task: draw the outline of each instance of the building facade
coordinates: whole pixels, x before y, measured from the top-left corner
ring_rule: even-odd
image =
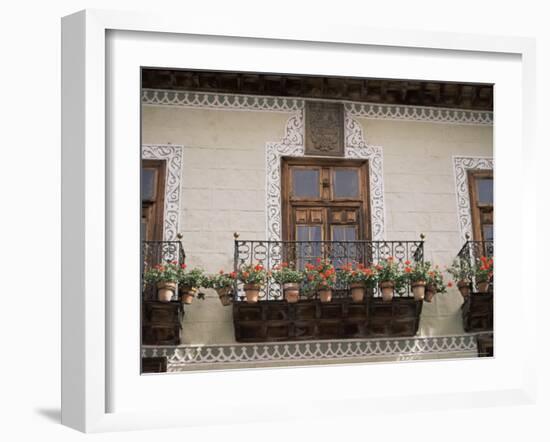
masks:
[[[234,268],[236,231],[240,240],[330,240],[417,241],[424,235],[424,260],[448,266],[468,239],[492,240],[493,116],[491,110],[479,110],[334,100],[144,88],[142,92],[142,164],[156,180],[142,217],[142,236],[170,241],[181,235],[188,265],[213,273]],[[205,298],[185,306],[179,346],[144,346],[143,356],[167,356],[169,372],[191,368],[215,368],[223,359],[236,366],[317,363],[352,360],[395,360],[412,358],[478,356],[476,337],[465,331],[462,310],[464,299],[455,287],[423,304],[417,336],[400,340],[380,339],[385,351],[374,350],[374,339],[340,341],[348,350],[335,351],[338,342],[332,340],[286,344],[294,356],[280,357],[284,343],[267,344],[267,353],[253,355],[251,344],[239,344],[235,337],[233,309],[222,306],[215,291],[204,290]],[[293,202],[289,186],[302,192],[304,201]],[[317,194],[318,186],[310,186],[311,181],[320,182],[321,195],[326,186],[327,198]],[[324,350],[315,357],[311,349],[320,343]],[[208,357],[197,355],[198,348],[209,351]],[[401,348],[390,350],[390,342],[397,342]],[[321,205],[312,203],[317,197],[324,200]],[[323,109],[337,103],[338,110]],[[331,127],[325,134],[323,125]]]

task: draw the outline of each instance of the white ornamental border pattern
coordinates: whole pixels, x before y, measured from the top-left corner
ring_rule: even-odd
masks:
[[[494,159],[491,157],[471,157],[455,156],[453,159],[453,166],[455,178],[457,197],[457,206],[460,237],[463,243],[467,241],[467,235],[471,239],[473,238],[472,225],[472,221],[468,180],[468,171],[473,170],[492,170],[494,167]]]
[[[352,116],[371,119],[394,120],[425,122],[453,124],[474,125],[493,125],[493,112],[489,111],[483,111],[443,108],[418,106],[377,104],[367,103],[346,103],[345,108]]]
[[[280,142],[266,144],[266,190],[267,212],[267,237],[269,241],[280,241],[282,236],[281,229],[282,225],[281,202],[281,156],[301,157],[305,156],[304,139],[304,110],[301,111],[290,117],[285,128],[285,135]],[[360,159],[367,159],[369,165],[372,241],[384,240],[385,232],[385,218],[382,147],[367,145],[361,125],[346,112],[345,117],[345,158]]]
[[[164,218],[163,239],[166,241],[174,241],[177,239],[179,214],[180,209],[182,157],[183,153],[183,146],[179,145],[163,144],[143,144],[141,153],[142,159],[165,160],[166,164],[165,196],[164,201]]]
[[[303,109],[305,99],[237,94],[218,94],[199,92],[178,91],[157,89],[142,89],[142,104],[153,106],[173,106],[193,108],[205,108],[235,110],[265,111],[278,112],[295,112]],[[450,124],[479,125],[493,125],[493,112],[420,106],[381,104],[345,101],[345,109],[351,116],[372,119],[443,123]]]
[[[154,106],[173,106],[190,108],[259,111],[282,112],[286,113],[300,111],[304,106],[304,101],[301,99],[293,99],[282,97],[275,97],[229,94],[213,94],[197,92],[175,91],[152,89],[142,89],[142,104]]]
[[[357,359],[364,360],[382,358],[412,359],[432,355],[462,355],[477,356],[477,335],[452,335],[454,336],[345,340],[247,344],[168,346],[143,346],[142,357],[167,357],[168,372],[176,372],[185,369],[201,369],[201,366],[220,364],[220,369],[226,364],[296,362],[327,361]]]

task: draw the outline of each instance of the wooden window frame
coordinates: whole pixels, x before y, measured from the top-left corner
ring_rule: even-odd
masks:
[[[164,238],[164,212],[165,192],[166,170],[166,160],[145,159],[141,159],[141,168],[146,169],[150,168],[157,169],[158,178],[155,184],[156,187],[154,200],[141,201],[142,211],[144,207],[154,207],[154,212],[153,216],[154,220],[154,228],[150,231],[151,236],[148,240],[155,240],[162,241]],[[140,188],[143,184],[140,181]]]
[[[297,205],[304,207],[322,207],[327,209],[326,218],[326,226],[323,230],[324,241],[331,237],[331,226],[329,209],[337,207],[354,207],[360,210],[360,222],[358,223],[357,240],[368,240],[372,238],[370,211],[370,182],[368,160],[364,159],[349,159],[317,157],[281,157],[281,206],[282,236],[283,240],[296,240],[295,224],[292,219],[293,207]],[[333,177],[329,176],[328,188],[330,192],[329,198],[324,197],[323,189],[324,183],[323,168],[353,168],[359,170],[359,195],[355,198],[333,198]],[[293,184],[292,179],[291,167],[308,168],[316,167],[321,169],[320,182],[321,189],[320,198],[304,198],[292,197]],[[333,175],[331,170],[329,175]]]
[[[470,201],[472,221],[472,228],[473,240],[478,241],[484,240],[481,223],[481,214],[480,207],[491,207],[493,211],[493,218],[494,216],[494,204],[480,204],[477,189],[476,180],[479,179],[489,178],[493,179],[493,170],[470,170],[468,173],[468,181]],[[493,226],[494,224],[494,218],[493,220]]]

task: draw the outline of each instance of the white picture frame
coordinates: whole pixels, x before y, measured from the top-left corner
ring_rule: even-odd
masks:
[[[507,203],[499,195],[499,173],[518,163],[533,161],[534,149],[535,45],[532,39],[414,31],[395,32],[369,28],[330,27],[254,24],[210,23],[201,17],[184,23],[177,16],[89,10],[65,17],[62,22],[62,122],[62,423],[85,432],[148,428],[207,425],[214,421],[221,423],[257,422],[267,419],[260,409],[237,415],[224,413],[224,406],[239,407],[262,402],[258,387],[265,386],[267,377],[273,381],[266,390],[275,396],[272,403],[282,405],[277,389],[283,381],[287,388],[315,392],[316,376],[338,373],[343,393],[332,396],[319,394],[297,404],[309,407],[274,407],[270,420],[297,418],[297,408],[302,419],[313,417],[325,404],[336,403],[335,414],[366,414],[392,410],[458,408],[493,405],[499,403],[532,404],[535,396],[535,323],[521,314],[514,319],[522,331],[522,348],[509,360],[506,345],[518,345],[519,339],[506,323],[513,306],[505,301],[496,300],[497,357],[483,362],[474,360],[418,363],[414,364],[354,365],[288,369],[238,370],[220,373],[189,373],[166,376],[139,376],[139,354],[114,352],[110,339],[123,324],[119,320],[120,305],[109,296],[113,286],[113,265],[122,253],[133,253],[112,244],[133,240],[131,228],[126,239],[117,235],[117,214],[126,208],[113,206],[118,189],[118,157],[122,152],[108,150],[109,143],[118,143],[118,133],[106,130],[106,119],[116,118],[107,107],[112,77],[105,75],[106,64],[122,54],[116,51],[109,52],[108,33],[138,37],[145,42],[147,38],[169,38],[175,44],[187,37],[200,45],[204,38],[215,38],[218,45],[245,44],[265,51],[264,43],[284,52],[293,47],[300,51],[307,47],[336,51],[375,47],[382,57],[384,50],[432,50],[435,57],[468,52],[485,68],[483,58],[493,53],[514,59],[521,69],[521,90],[500,95],[498,81],[495,87],[496,199],[497,218]],[[496,227],[497,237],[507,229],[519,229],[520,259],[532,253],[536,243],[534,226],[535,210],[534,176],[523,176],[523,187],[515,189],[503,187],[522,200],[521,214]],[[394,384],[395,391],[358,388],[351,394],[354,384],[368,369],[371,376],[385,376],[382,371],[407,372],[413,377],[435,368],[443,375],[427,388],[420,389],[404,382]],[[443,391],[444,380],[454,373],[468,376],[477,371],[484,377],[495,372],[494,381],[485,389],[457,377],[454,391]],[[182,380],[191,376],[193,382],[187,382],[186,396],[193,400],[193,408],[176,408],[168,401],[164,405],[156,400],[168,391],[181,391]],[[494,282],[500,293],[506,293],[507,268],[513,264],[504,251],[496,266],[504,276]],[[498,145],[513,142],[522,147],[514,158],[508,158]],[[528,311],[534,299],[518,295],[515,306],[520,311]],[[525,293],[536,293],[536,280],[524,277],[522,287]],[[125,45],[130,62],[124,68],[133,69],[139,58]],[[511,109],[501,105],[509,99],[523,108]],[[140,107],[138,91],[127,105]],[[238,395],[243,385],[250,386],[250,395]],[[134,320],[140,312],[131,307],[127,315]],[[507,127],[518,116],[522,117],[517,127]],[[140,398],[152,405],[148,409],[140,402]],[[211,397],[206,391],[217,391],[216,398]],[[506,131],[510,131],[511,139],[503,139]],[[129,202],[130,213],[137,197]],[[130,348],[138,344],[131,337]],[[205,68],[216,68],[218,63],[213,63]],[[128,129],[136,122],[128,120]],[[209,413],[201,413],[206,405]]]

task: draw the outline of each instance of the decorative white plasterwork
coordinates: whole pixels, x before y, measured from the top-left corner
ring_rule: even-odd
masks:
[[[159,346],[143,346],[142,357],[166,357],[168,361],[168,372],[175,372],[192,369],[199,369],[206,364],[212,369],[218,364],[223,369],[227,364],[260,363],[326,361],[347,361],[355,359],[372,360],[383,358],[394,358],[398,360],[416,359],[432,355],[446,355],[451,358],[458,355],[477,357],[477,334],[434,337],[389,338],[350,340],[305,341],[297,342],[213,345]]]
[[[281,191],[281,156],[303,157],[305,152],[304,143],[304,111],[302,110],[288,120],[285,130],[285,136],[280,142],[268,143],[266,147],[266,190],[267,212],[267,236],[269,241],[280,241],[282,236]],[[385,216],[382,148],[378,146],[371,146],[366,143],[361,125],[345,111],[345,157],[353,159],[367,159],[369,165],[371,216],[372,240],[384,240],[385,232]]]
[[[364,159],[368,160],[369,170],[370,190],[369,195],[370,199],[372,240],[381,241],[385,239],[385,214],[384,191],[383,168],[383,149],[379,146],[368,145],[364,137],[364,133],[360,124],[346,111],[345,114],[345,157],[353,159]]]
[[[352,116],[373,119],[415,121],[453,124],[472,125],[493,125],[493,112],[489,111],[482,111],[444,108],[417,106],[363,103],[346,103],[345,108]]]
[[[467,241],[467,234],[471,240],[473,238],[472,229],[472,221],[468,180],[468,171],[473,170],[492,170],[494,167],[494,161],[492,157],[475,157],[453,156],[453,166],[456,186],[457,204],[460,237],[463,243]]]
[[[175,106],[193,108],[281,112],[295,112],[304,108],[305,98],[292,98],[237,94],[223,94],[153,89],[142,89],[142,104],[153,106]],[[470,125],[493,125],[493,112],[419,106],[380,104],[344,101],[346,111],[352,116],[373,119],[412,121]]]
[[[165,194],[164,203],[164,218],[163,239],[166,241],[173,241],[177,239],[179,219],[181,188],[181,176],[182,164],[183,146],[179,145],[163,144],[144,144],[142,147],[142,159],[166,160],[166,166]]]
[[[191,108],[203,108],[212,109],[235,110],[263,111],[278,112],[295,112],[304,108],[304,100],[291,98],[248,95],[226,94],[213,94],[207,93],[163,90],[151,89],[142,89],[142,104],[146,105],[169,106],[175,106]]]
[[[285,129],[285,135],[281,141],[267,143],[266,148],[266,217],[267,223],[266,227],[267,239],[271,241],[280,241],[282,236],[281,173],[281,157],[286,156],[303,157],[305,152],[304,143],[304,109],[291,116],[287,122]]]

